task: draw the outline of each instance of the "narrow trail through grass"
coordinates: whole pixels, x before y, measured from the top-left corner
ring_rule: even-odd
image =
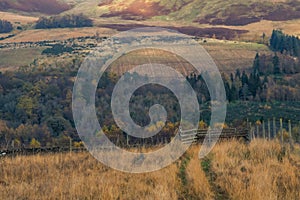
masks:
[[[209,183],[214,194],[214,199],[217,200],[225,200],[230,199],[228,193],[225,191],[219,186],[215,184],[216,176],[218,175],[212,171],[211,164],[213,158],[210,155],[202,159],[201,164],[201,166],[203,170],[204,171]]]

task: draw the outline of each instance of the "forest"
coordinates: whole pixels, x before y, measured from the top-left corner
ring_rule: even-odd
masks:
[[[14,72],[7,71],[0,74],[0,148],[17,147],[61,146],[68,145],[70,138],[75,142],[80,142],[73,120],[72,109],[72,92],[75,77],[78,69],[72,65],[69,69],[54,68],[25,70],[21,68]],[[253,61],[252,67],[247,71],[242,71],[238,69],[232,74],[222,74],[228,102],[229,110],[239,103],[256,106],[247,111],[248,118],[255,121],[262,118],[256,114],[260,105],[272,105],[271,111],[266,111],[273,117],[283,117],[277,111],[284,105],[296,106],[300,100],[299,81],[300,64],[299,59],[287,54],[275,51],[272,55],[261,54],[257,53]],[[172,92],[159,85],[147,85],[138,89],[134,94],[130,102],[130,113],[132,118],[138,125],[145,126],[150,122],[148,111],[153,104],[160,104],[165,107],[168,115],[166,125],[156,138],[164,137],[169,140],[176,129],[180,118],[180,105]],[[110,105],[113,89],[120,77],[112,72],[105,72],[98,84],[96,95],[96,109],[99,122],[102,126],[104,131],[114,143],[121,144],[126,142],[126,135],[117,126],[113,118]],[[208,123],[210,119],[209,113],[210,95],[201,74],[192,74],[186,78],[196,93],[202,109],[209,111],[201,114],[202,126]],[[54,55],[72,51],[63,45],[54,45],[44,51],[45,54]],[[236,120],[247,120],[237,116],[240,111],[236,110],[228,115],[226,123],[230,126],[234,124]],[[126,74],[136,78],[137,74]],[[292,121],[294,115],[296,111],[290,114]],[[243,109],[242,106],[236,106],[235,109]],[[157,129],[158,125],[149,128]]]
[[[36,24],[35,28],[38,29],[42,29],[61,28],[66,28],[85,27],[92,27],[93,25],[93,21],[87,17],[82,14],[78,14],[80,15],[69,15],[59,16],[43,17],[39,18],[39,19]]]

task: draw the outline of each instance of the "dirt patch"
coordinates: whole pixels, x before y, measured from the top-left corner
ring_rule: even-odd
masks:
[[[172,29],[185,34],[198,37],[214,37],[218,39],[233,39],[237,36],[249,32],[246,30],[231,29],[218,27],[214,28],[199,28],[191,26],[174,27],[168,26],[159,26],[162,28]],[[126,24],[128,25],[120,24],[104,24],[100,26],[107,28],[114,29],[118,31],[125,31],[130,30],[135,28],[148,27],[156,27],[154,26],[147,26],[139,24]]]
[[[60,2],[56,0],[14,0],[16,1],[8,0],[0,0],[0,10],[5,11],[9,10],[10,9],[27,12],[38,12],[46,14],[58,14],[71,8],[68,4]]]
[[[171,10],[159,5],[159,2],[148,2],[141,0],[136,0],[128,6],[120,11],[119,10],[112,7],[110,9],[110,13],[104,14],[100,16],[103,17],[115,17],[117,16],[123,18],[121,19],[130,20],[145,20],[154,17],[154,16],[165,15],[170,14]]]

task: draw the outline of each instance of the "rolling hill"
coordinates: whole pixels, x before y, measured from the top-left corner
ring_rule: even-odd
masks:
[[[274,21],[282,21],[296,19],[300,18],[300,0],[266,0],[260,1],[256,0],[244,1],[229,0],[225,1],[213,0],[160,0],[105,0],[97,6],[105,13],[100,16],[105,17],[121,17],[122,19],[139,20],[153,19],[174,20],[178,20],[202,23],[217,25],[244,25],[259,21],[263,19]]]
[[[57,0],[0,0],[0,10],[3,11],[11,10],[15,11],[30,12],[34,12],[46,14],[58,14],[71,8],[72,7],[65,3]]]
[[[225,1],[215,0],[42,0],[44,1],[36,0],[0,0],[0,11],[7,11],[11,10],[16,11],[41,13],[50,15],[64,13],[62,14],[73,13],[82,13],[94,18],[117,18],[125,20],[144,21],[171,21],[204,24],[235,26],[242,26],[263,20],[276,21],[284,21],[300,19],[300,0],[250,0],[246,1],[238,0],[229,0]]]

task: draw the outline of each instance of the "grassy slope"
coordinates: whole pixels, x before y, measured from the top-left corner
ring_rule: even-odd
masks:
[[[0,69],[2,70],[10,68],[10,69],[21,66],[28,65],[33,62],[34,59],[40,57],[43,48],[25,48],[27,49],[22,49],[0,50]]]
[[[158,1],[160,0],[132,0],[128,1],[122,0],[113,0],[111,3],[98,6],[101,1],[95,0],[89,0],[85,1],[79,0],[62,0],[68,3],[73,2],[74,8],[63,13],[84,13],[94,18],[96,24],[99,26],[104,23],[120,23],[124,24],[133,23],[139,23],[147,25],[174,26],[192,26],[204,28],[213,27],[207,23],[217,20],[222,20],[218,26],[231,29],[247,30],[249,33],[244,34],[239,38],[244,41],[257,41],[264,31],[268,36],[275,29],[281,29],[289,34],[300,35],[300,29],[298,25],[300,21],[300,0],[265,0],[261,1],[255,0],[244,1],[240,0],[239,1],[231,0],[226,1],[214,0],[184,0],[180,1],[166,0]],[[254,17],[261,17],[265,20],[258,22],[249,23],[248,25],[223,25],[229,22],[238,21],[245,21],[244,18],[252,18]],[[135,21],[136,15],[144,16],[144,21]],[[274,16],[266,16],[277,10],[279,13]],[[278,16],[282,17],[283,22],[275,18]],[[108,17],[98,17],[104,14]],[[286,13],[292,13],[290,16]],[[249,7],[251,4],[254,8]],[[111,2],[108,0],[105,2]],[[295,15],[299,15],[297,18]]]
[[[206,19],[206,17],[210,18],[206,22],[212,22],[214,18],[223,20],[229,18],[233,21],[234,20],[241,17],[246,18],[250,18],[257,17],[268,18],[276,20],[286,20],[300,17],[299,13],[300,4],[299,0],[287,1],[283,0],[281,1],[267,0],[261,1],[255,0],[243,1],[229,0],[225,1],[215,0],[184,0],[180,1],[166,0],[132,0],[128,1],[120,0],[113,0],[112,3],[102,5],[100,10],[112,13],[118,13],[122,16],[133,15],[141,15],[150,18],[156,15],[158,15],[160,19],[170,20],[197,21]],[[142,5],[150,5],[145,11]],[[149,11],[149,9],[155,9],[153,12]],[[276,14],[274,17],[272,13]],[[276,12],[279,12],[277,16]]]
[[[54,0],[12,0],[0,0],[0,10],[4,11],[11,10],[26,12],[35,12],[47,14],[58,14],[71,8],[68,4]]]
[[[38,20],[38,18],[36,17],[27,16],[21,15],[14,13],[4,12],[0,12],[0,19],[10,21],[12,23],[19,24],[17,23],[24,24],[32,23]]]
[[[236,42],[227,41],[211,39],[207,39],[205,43],[200,41],[200,45],[204,47],[214,60],[220,71],[229,74],[234,71],[238,68],[242,70],[247,70],[252,67],[254,57],[257,52],[269,54],[271,53],[267,46],[254,43]],[[114,72],[118,74],[122,74],[127,71],[129,71],[132,67],[146,63],[150,61],[153,63],[159,63],[169,65],[174,67],[179,71],[185,75],[189,75],[194,72],[194,68],[184,61],[177,57],[171,55],[166,52],[161,52],[153,50],[144,50],[136,52],[132,52],[123,56],[113,63],[111,68]],[[129,59],[132,63],[132,65],[127,64]]]
[[[69,154],[55,154],[28,156],[19,156],[11,158],[0,158],[0,199],[7,199],[132,199],[224,199],[225,195],[231,199],[300,199],[299,191],[300,181],[299,173],[300,167],[300,156],[299,146],[295,146],[295,150],[283,153],[279,143],[256,140],[249,145],[242,144],[236,141],[224,142],[217,145],[207,158],[199,160],[198,156],[199,146],[193,146],[182,158],[171,165],[159,171],[145,174],[130,174],[118,172],[103,165],[87,153]]]

